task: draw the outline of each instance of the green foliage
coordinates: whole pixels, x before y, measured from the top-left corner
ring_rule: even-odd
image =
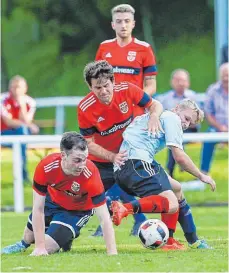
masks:
[[[119,227],[115,227],[115,231],[119,256],[107,256],[106,253],[103,238],[97,238],[90,236],[96,229],[98,222],[96,216],[92,217],[87,225],[82,229],[81,234],[73,243],[73,247],[70,252],[51,255],[47,257],[28,257],[32,250],[33,246],[24,253],[9,255],[2,255],[1,260],[1,267],[3,272],[13,272],[17,271],[30,272],[226,272],[228,268],[228,220],[227,216],[228,212],[228,208],[191,208],[196,222],[198,235],[202,238],[206,239],[208,243],[214,247],[214,250],[195,250],[189,249],[185,251],[176,251],[164,252],[160,249],[153,251],[142,247],[138,238],[128,236],[132,226],[133,217],[128,217]],[[8,245],[21,239],[22,234],[29,212],[24,214],[2,213],[2,246]],[[184,238],[181,230],[179,224],[175,236],[187,245]],[[155,215],[148,215],[149,218],[157,218],[161,216]]]

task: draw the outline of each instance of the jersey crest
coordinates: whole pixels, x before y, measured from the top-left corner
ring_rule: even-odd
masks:
[[[129,51],[127,56],[127,60],[131,62],[133,62],[135,60],[136,56],[137,53],[134,51]]]
[[[125,101],[120,104],[119,105],[120,111],[124,114],[126,114],[128,111],[129,110],[128,105],[126,101]]]
[[[80,191],[80,184],[75,181],[74,180],[71,186],[71,190],[74,192],[76,192]]]

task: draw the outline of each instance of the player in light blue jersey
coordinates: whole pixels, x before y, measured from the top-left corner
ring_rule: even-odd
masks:
[[[169,176],[160,165],[156,162],[154,158],[157,153],[167,146],[172,152],[174,158],[179,165],[185,170],[205,183],[210,184],[212,191],[214,191],[216,186],[214,180],[210,177],[200,172],[188,155],[184,152],[182,144],[183,140],[183,131],[193,125],[200,123],[203,119],[204,115],[195,102],[189,99],[184,99],[176,107],[170,111],[164,111],[161,116],[160,120],[163,131],[159,132],[156,136],[148,133],[149,114],[145,114],[135,118],[133,122],[127,127],[123,134],[123,141],[119,151],[127,151],[128,155],[128,159],[123,166],[114,166],[116,183],[125,191],[132,195],[140,197],[138,200],[123,205],[115,200],[112,204],[113,218],[114,224],[119,225],[123,217],[132,214],[140,212],[159,212],[156,207],[161,205],[155,201],[157,197],[166,197],[169,203],[169,208],[174,201],[172,193],[174,192],[179,204],[179,208],[175,213],[170,211],[162,213],[162,221],[165,222],[169,229],[170,237],[167,243],[164,247],[164,250],[177,249],[184,249],[180,243],[172,237],[175,231],[177,220],[180,223],[190,247],[197,248],[210,248],[205,241],[199,240],[196,233],[196,229],[190,208],[181,190],[180,183]]]

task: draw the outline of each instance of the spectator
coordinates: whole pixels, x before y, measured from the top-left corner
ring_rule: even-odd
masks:
[[[9,83],[9,90],[4,96],[1,102],[1,135],[21,135],[36,134],[39,132],[39,128],[32,122],[34,115],[36,107],[35,100],[27,95],[28,86],[26,80],[22,77],[17,75],[12,78]],[[23,161],[22,163],[23,165],[23,181],[29,181],[29,179],[26,164],[26,143],[21,145]]]
[[[219,81],[209,86],[206,92],[206,100],[204,105],[204,109],[207,121],[209,124],[208,132],[228,132],[228,73],[229,63],[225,63],[220,66],[219,71]],[[201,160],[201,171],[207,174],[209,171],[212,160],[215,147],[216,143],[204,142],[203,144]]]
[[[170,82],[172,89],[162,95],[157,97],[157,98],[162,104],[164,108],[165,109],[170,110],[176,106],[180,101],[186,98],[188,98],[195,101],[195,97],[196,93],[195,92],[189,89],[190,83],[190,77],[189,72],[184,69],[177,69],[172,72],[171,77],[171,82]],[[167,167],[169,173],[171,177],[173,177],[174,169],[176,164],[171,151],[169,148],[168,152],[168,156]],[[197,132],[197,127],[190,127],[184,132],[188,133],[193,132]]]

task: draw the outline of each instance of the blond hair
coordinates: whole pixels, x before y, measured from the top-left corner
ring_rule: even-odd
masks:
[[[26,85],[27,86],[28,86],[27,83],[26,79],[19,75],[16,75],[10,79],[8,87],[9,87],[9,90],[13,84],[16,83],[23,81]]]
[[[121,4],[119,5],[118,5],[112,8],[111,13],[111,14],[113,18],[114,14],[119,13],[123,13],[128,12],[134,15],[135,14],[135,10],[131,5],[127,4]]]
[[[204,113],[197,104],[196,102],[190,99],[183,99],[178,105],[178,107],[182,109],[186,109],[188,108],[194,111],[195,113],[196,111],[197,117],[196,124],[201,123],[203,121],[204,117]]]

